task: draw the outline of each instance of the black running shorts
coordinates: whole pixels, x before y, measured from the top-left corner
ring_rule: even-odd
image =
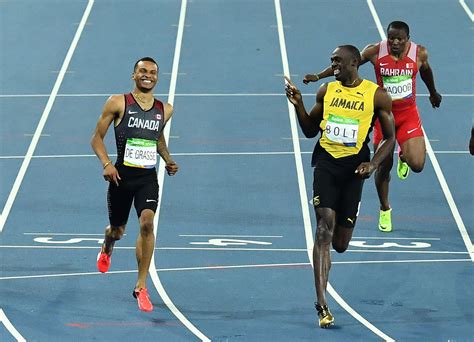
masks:
[[[355,225],[359,210],[364,180],[354,173],[357,166],[351,165],[344,165],[340,163],[335,163],[327,159],[317,161],[314,168],[313,191],[313,204],[315,208],[330,208],[336,211],[336,224],[353,229]]]
[[[138,217],[140,217],[141,213],[144,209],[149,209],[156,213],[158,201],[158,192],[159,188],[157,178],[155,169],[154,171],[141,176],[122,178],[118,187],[112,182],[110,182],[107,194],[107,201],[110,225],[119,226],[127,223],[132,203],[133,202]]]

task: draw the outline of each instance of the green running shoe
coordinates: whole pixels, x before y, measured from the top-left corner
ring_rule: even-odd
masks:
[[[327,305],[322,306],[315,302],[315,306],[318,313],[319,321],[319,326],[322,328],[327,328],[333,325],[334,325],[334,318],[329,309]]]
[[[407,163],[402,161],[400,158],[401,157],[398,157],[397,172],[398,177],[402,180],[404,180],[408,177],[410,169]]]
[[[391,232],[392,230],[391,213],[392,209],[390,208],[390,209],[385,211],[381,210],[380,209],[379,224],[379,230],[383,232]]]

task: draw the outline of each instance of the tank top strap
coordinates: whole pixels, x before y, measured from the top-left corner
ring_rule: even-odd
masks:
[[[409,43],[411,44],[408,52],[407,57],[414,61],[415,63],[417,60],[417,49],[418,45],[413,42]]]
[[[126,94],[124,94],[125,98],[126,105],[129,106],[134,104],[135,102],[135,100],[132,94],[130,93]]]
[[[155,99],[154,103],[154,107],[160,111],[160,112],[164,114],[164,107],[163,102],[162,102],[159,100]]]
[[[387,40],[384,40],[379,43],[379,50],[378,57],[379,59],[387,55],[388,55],[388,49]]]

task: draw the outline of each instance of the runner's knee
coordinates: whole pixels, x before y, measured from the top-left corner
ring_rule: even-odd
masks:
[[[330,243],[332,239],[333,233],[326,222],[322,222],[318,224],[318,225],[316,233],[316,238],[317,242],[321,243],[326,244]]]
[[[141,216],[140,217],[140,231],[142,236],[146,236],[153,233],[154,226],[153,221],[153,217],[155,216],[151,213],[147,213],[144,209]]]
[[[411,170],[416,173],[420,173],[423,170],[424,166],[424,159],[422,160],[416,160],[409,164]]]
[[[346,251],[348,247],[348,243],[344,243],[340,241],[333,241],[332,244],[334,250],[339,253],[342,253]]]

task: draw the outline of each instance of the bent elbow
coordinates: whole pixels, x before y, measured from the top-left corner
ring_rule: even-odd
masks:
[[[304,130],[303,133],[306,138],[310,139],[316,137],[318,133],[318,130]]]

